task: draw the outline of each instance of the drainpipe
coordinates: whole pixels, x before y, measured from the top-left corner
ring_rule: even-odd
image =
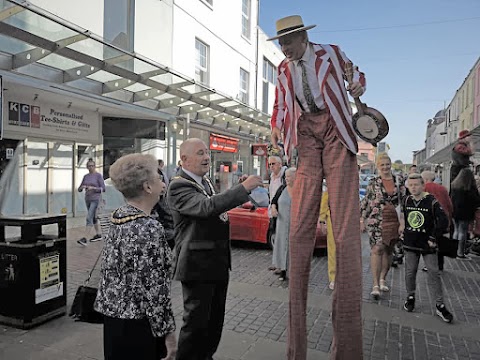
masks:
[[[255,74],[254,95],[254,106],[257,110],[258,106],[258,81],[259,83],[258,74],[258,66],[259,60],[258,62],[259,51],[258,46],[259,48],[259,18],[260,0],[257,0],[257,4],[256,25],[256,29],[255,50]]]

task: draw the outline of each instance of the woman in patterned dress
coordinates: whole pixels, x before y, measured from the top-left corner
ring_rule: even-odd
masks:
[[[361,231],[368,231],[371,248],[371,268],[373,280],[373,286],[371,294],[377,300],[380,295],[380,291],[386,292],[390,290],[386,283],[386,277],[390,268],[392,258],[392,250],[399,237],[399,223],[398,214],[396,208],[400,202],[400,194],[399,185],[396,178],[391,171],[391,160],[386,153],[381,153],[377,158],[376,163],[379,175],[375,178],[371,179],[367,187],[366,194],[361,203]]]
[[[95,309],[104,315],[104,359],[109,360],[138,359],[146,360],[174,359],[176,351],[175,324],[171,303],[171,262],[172,254],[166,241],[163,227],[152,213],[153,208],[166,188],[157,171],[157,160],[152,155],[138,154],[130,154],[120,158],[110,168],[110,177],[115,186],[125,196],[126,204],[112,213],[109,232],[105,240],[100,284],[95,305]]]

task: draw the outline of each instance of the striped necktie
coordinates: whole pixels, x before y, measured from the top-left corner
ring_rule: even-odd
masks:
[[[304,65],[305,60],[299,60],[299,63],[302,69],[302,84],[304,96],[307,103],[309,109],[311,113],[315,113],[319,111],[318,107],[316,105],[309,85],[308,82],[305,64]]]
[[[212,194],[212,192],[207,180],[206,179],[204,176],[202,179],[202,184],[206,191],[209,196],[213,195]]]

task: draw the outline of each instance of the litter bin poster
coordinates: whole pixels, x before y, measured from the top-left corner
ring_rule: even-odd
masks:
[[[42,289],[59,283],[60,279],[59,258],[59,254],[51,256],[40,258],[40,288]]]
[[[60,257],[59,253],[54,255],[50,255],[39,259],[40,275],[40,288],[35,290],[35,305],[45,301],[59,297],[63,295],[63,282],[60,282]]]

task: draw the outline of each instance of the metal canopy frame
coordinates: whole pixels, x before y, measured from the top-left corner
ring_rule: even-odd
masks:
[[[159,111],[182,118],[189,118],[190,122],[210,126],[230,132],[265,138],[270,131],[269,114],[263,112],[195,81],[169,68],[137,54],[128,52],[106,42],[101,38],[79,27],[49,13],[25,1],[15,0],[5,0],[0,8],[0,51],[11,58],[9,71],[24,72],[35,76],[35,72],[27,69],[33,66],[44,66],[60,72],[61,76],[52,76],[50,81],[66,85],[74,89],[82,89],[81,81],[94,82],[94,88],[100,89],[98,95]]]

